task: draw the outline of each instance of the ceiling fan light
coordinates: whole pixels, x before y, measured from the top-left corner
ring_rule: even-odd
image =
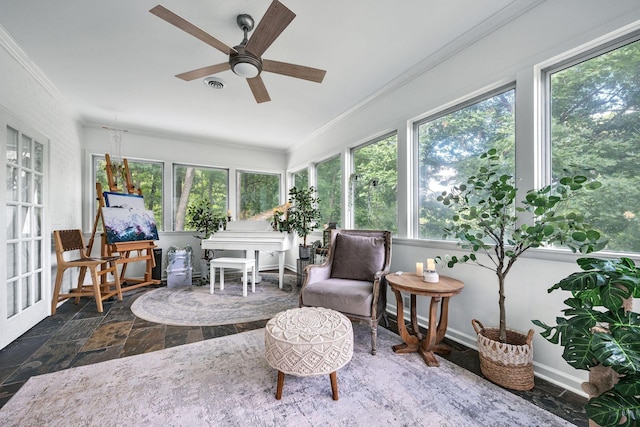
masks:
[[[238,62],[232,67],[232,71],[237,75],[244,78],[253,78],[259,75],[260,71],[255,65],[250,63],[244,62]]]

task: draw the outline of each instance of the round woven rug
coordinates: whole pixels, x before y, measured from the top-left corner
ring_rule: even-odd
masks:
[[[147,292],[134,301],[131,307],[132,312],[138,317],[151,322],[169,325],[184,326],[213,326],[248,322],[269,319],[279,312],[299,306],[299,294],[295,282],[295,275],[285,275],[284,289],[279,289],[277,273],[261,273],[262,281],[255,286],[255,293],[251,293],[251,286],[249,282],[247,298],[242,296],[242,287],[241,276],[225,275],[225,290],[219,291],[219,281],[212,296],[209,286],[191,286],[183,288],[173,288],[163,287]]]

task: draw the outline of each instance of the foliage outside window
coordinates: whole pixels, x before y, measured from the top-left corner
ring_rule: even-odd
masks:
[[[163,230],[163,164],[159,162],[141,161],[127,159],[129,167],[131,178],[136,188],[140,188],[144,199],[146,209],[152,210],[159,230]],[[95,182],[101,183],[103,191],[109,191],[106,170],[106,162],[104,156],[94,156],[94,160]]]
[[[246,219],[280,205],[280,175],[249,172],[238,172],[238,194],[239,206],[238,219]]]
[[[187,230],[196,230],[193,225],[195,220],[189,217],[189,207],[200,206],[204,203],[210,204],[212,210],[220,215],[225,215],[227,208],[228,170],[181,165],[174,165],[174,198],[173,202],[174,218],[174,230],[178,231]]]
[[[549,71],[552,176],[554,180],[576,167],[590,169],[591,174],[604,185],[596,194],[587,194],[569,207],[584,214],[586,219],[593,227],[598,228],[609,241],[608,250],[628,252],[640,252],[640,179],[637,171],[640,160],[640,68],[640,40],[585,60],[585,56],[579,59],[584,61],[563,69]]]
[[[378,229],[392,231],[393,235],[397,233],[397,133],[385,138],[352,150],[353,166],[353,172],[349,181],[349,202],[353,208],[354,228],[359,229]]]
[[[340,157],[337,156],[319,163],[316,166],[317,184],[316,188],[318,197],[321,200],[319,206],[321,214],[322,220],[325,224],[331,222],[336,222],[339,227],[341,224],[342,206],[341,202],[342,198],[341,165]]]
[[[451,212],[436,199],[443,191],[447,191],[478,170],[479,155],[492,148],[503,154],[506,160],[500,173],[514,176],[515,106],[515,89],[509,89],[472,102],[445,114],[416,123],[415,134],[417,139],[418,159],[418,237],[426,239],[443,239],[443,230],[451,225]]]
[[[308,168],[292,173],[292,187],[303,188],[309,188],[309,177]]]

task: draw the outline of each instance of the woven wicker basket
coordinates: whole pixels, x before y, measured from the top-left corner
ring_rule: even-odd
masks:
[[[532,341],[534,332],[532,328],[527,335],[511,330],[507,330],[507,343],[500,343],[499,338],[499,328],[485,328],[480,321],[474,319],[471,323],[477,334],[477,343],[480,360],[481,373],[489,380],[503,387],[515,390],[531,390],[534,386],[533,359],[533,352]]]

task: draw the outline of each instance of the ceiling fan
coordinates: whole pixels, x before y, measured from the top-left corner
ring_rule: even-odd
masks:
[[[321,83],[327,71],[314,68],[266,59],[262,59],[262,55],[274,41],[284,30],[296,16],[293,12],[277,0],[274,0],[269,7],[250,38],[247,38],[248,33],[254,29],[254,20],[249,14],[242,14],[237,16],[237,24],[244,33],[244,38],[240,44],[232,48],[159,4],[149,11],[155,15],[217,49],[230,57],[227,62],[209,66],[176,75],[178,78],[189,81],[225,71],[230,69],[239,76],[246,78],[255,99],[258,103],[266,102],[271,100],[267,90],[261,77],[261,71],[269,72]]]

